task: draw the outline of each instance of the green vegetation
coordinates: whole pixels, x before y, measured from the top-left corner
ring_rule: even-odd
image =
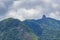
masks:
[[[38,38],[30,28],[22,23],[22,22],[16,19],[11,18],[7,18],[9,19],[6,19],[0,22],[0,40],[38,40]]]

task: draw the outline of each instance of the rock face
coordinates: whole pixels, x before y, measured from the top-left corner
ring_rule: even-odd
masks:
[[[0,22],[0,40],[38,40],[38,37],[32,32],[30,28],[29,28],[20,21],[16,19],[11,18],[7,18],[9,19],[6,19]]]

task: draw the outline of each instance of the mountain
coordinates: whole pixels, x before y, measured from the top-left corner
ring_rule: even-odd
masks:
[[[41,35],[43,30],[40,26],[40,24],[39,24],[33,20],[26,20],[22,22],[29,27],[29,29],[30,27],[35,34],[36,32],[36,35],[40,36]]]
[[[38,36],[26,25],[21,22],[20,20],[12,18],[7,18],[9,19],[5,19],[1,21],[0,22],[0,40],[38,40]]]
[[[53,19],[51,18],[47,18],[44,14],[42,19],[34,20],[27,20],[23,21],[24,24],[28,26],[28,27],[32,29],[32,30],[36,35],[40,37],[40,40],[60,40],[60,21],[58,20]]]
[[[60,21],[58,20],[52,19],[54,18],[49,18],[44,15],[43,15],[42,19],[34,20],[35,19],[21,21],[17,19],[11,18],[5,19],[1,21],[0,22],[0,40],[60,40]]]

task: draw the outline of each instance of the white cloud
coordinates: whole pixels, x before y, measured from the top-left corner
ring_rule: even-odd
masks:
[[[50,13],[49,17],[60,20],[60,14],[59,16],[60,12],[57,11],[55,12]]]
[[[16,9],[20,7],[20,6],[23,1],[19,0],[18,1],[14,1],[12,5],[12,8]]]
[[[54,0],[41,0],[45,3],[50,3]]]
[[[21,20],[25,20],[24,19],[22,16],[22,15],[17,14],[16,11],[12,10],[11,11],[10,10],[6,16],[6,17],[11,18],[9,17],[19,19]]]
[[[9,10],[8,13],[8,17],[11,17],[16,18],[22,20],[22,21],[26,19],[32,19],[37,18],[38,15],[43,15],[41,14],[43,9],[42,8],[38,9],[37,8],[33,9],[29,9],[21,8],[16,10],[12,9],[14,10]]]
[[[17,0],[19,1],[14,1],[14,2],[11,8],[10,7],[10,11],[9,9],[7,13],[9,15],[6,17],[11,17],[19,19],[23,21],[23,20],[28,19],[40,18],[40,17],[41,16],[43,15],[42,11],[43,13],[43,8],[39,6],[37,6],[33,8],[29,9],[25,8],[20,8],[20,5],[24,2],[28,0]],[[38,16],[39,14],[40,15],[39,18]],[[31,2],[33,1],[31,0],[30,0]],[[42,14],[41,15],[41,13],[42,13]]]
[[[60,5],[56,3],[52,3],[52,7],[54,8],[58,8],[59,6]]]

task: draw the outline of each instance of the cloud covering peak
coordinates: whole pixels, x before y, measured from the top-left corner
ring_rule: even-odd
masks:
[[[15,18],[22,20],[29,19],[38,19],[43,17],[41,16],[45,14],[48,18],[49,17],[54,18],[60,20],[60,0],[0,0],[0,17],[1,19],[4,18],[12,17]],[[1,15],[2,15],[2,16],[1,17]]]

